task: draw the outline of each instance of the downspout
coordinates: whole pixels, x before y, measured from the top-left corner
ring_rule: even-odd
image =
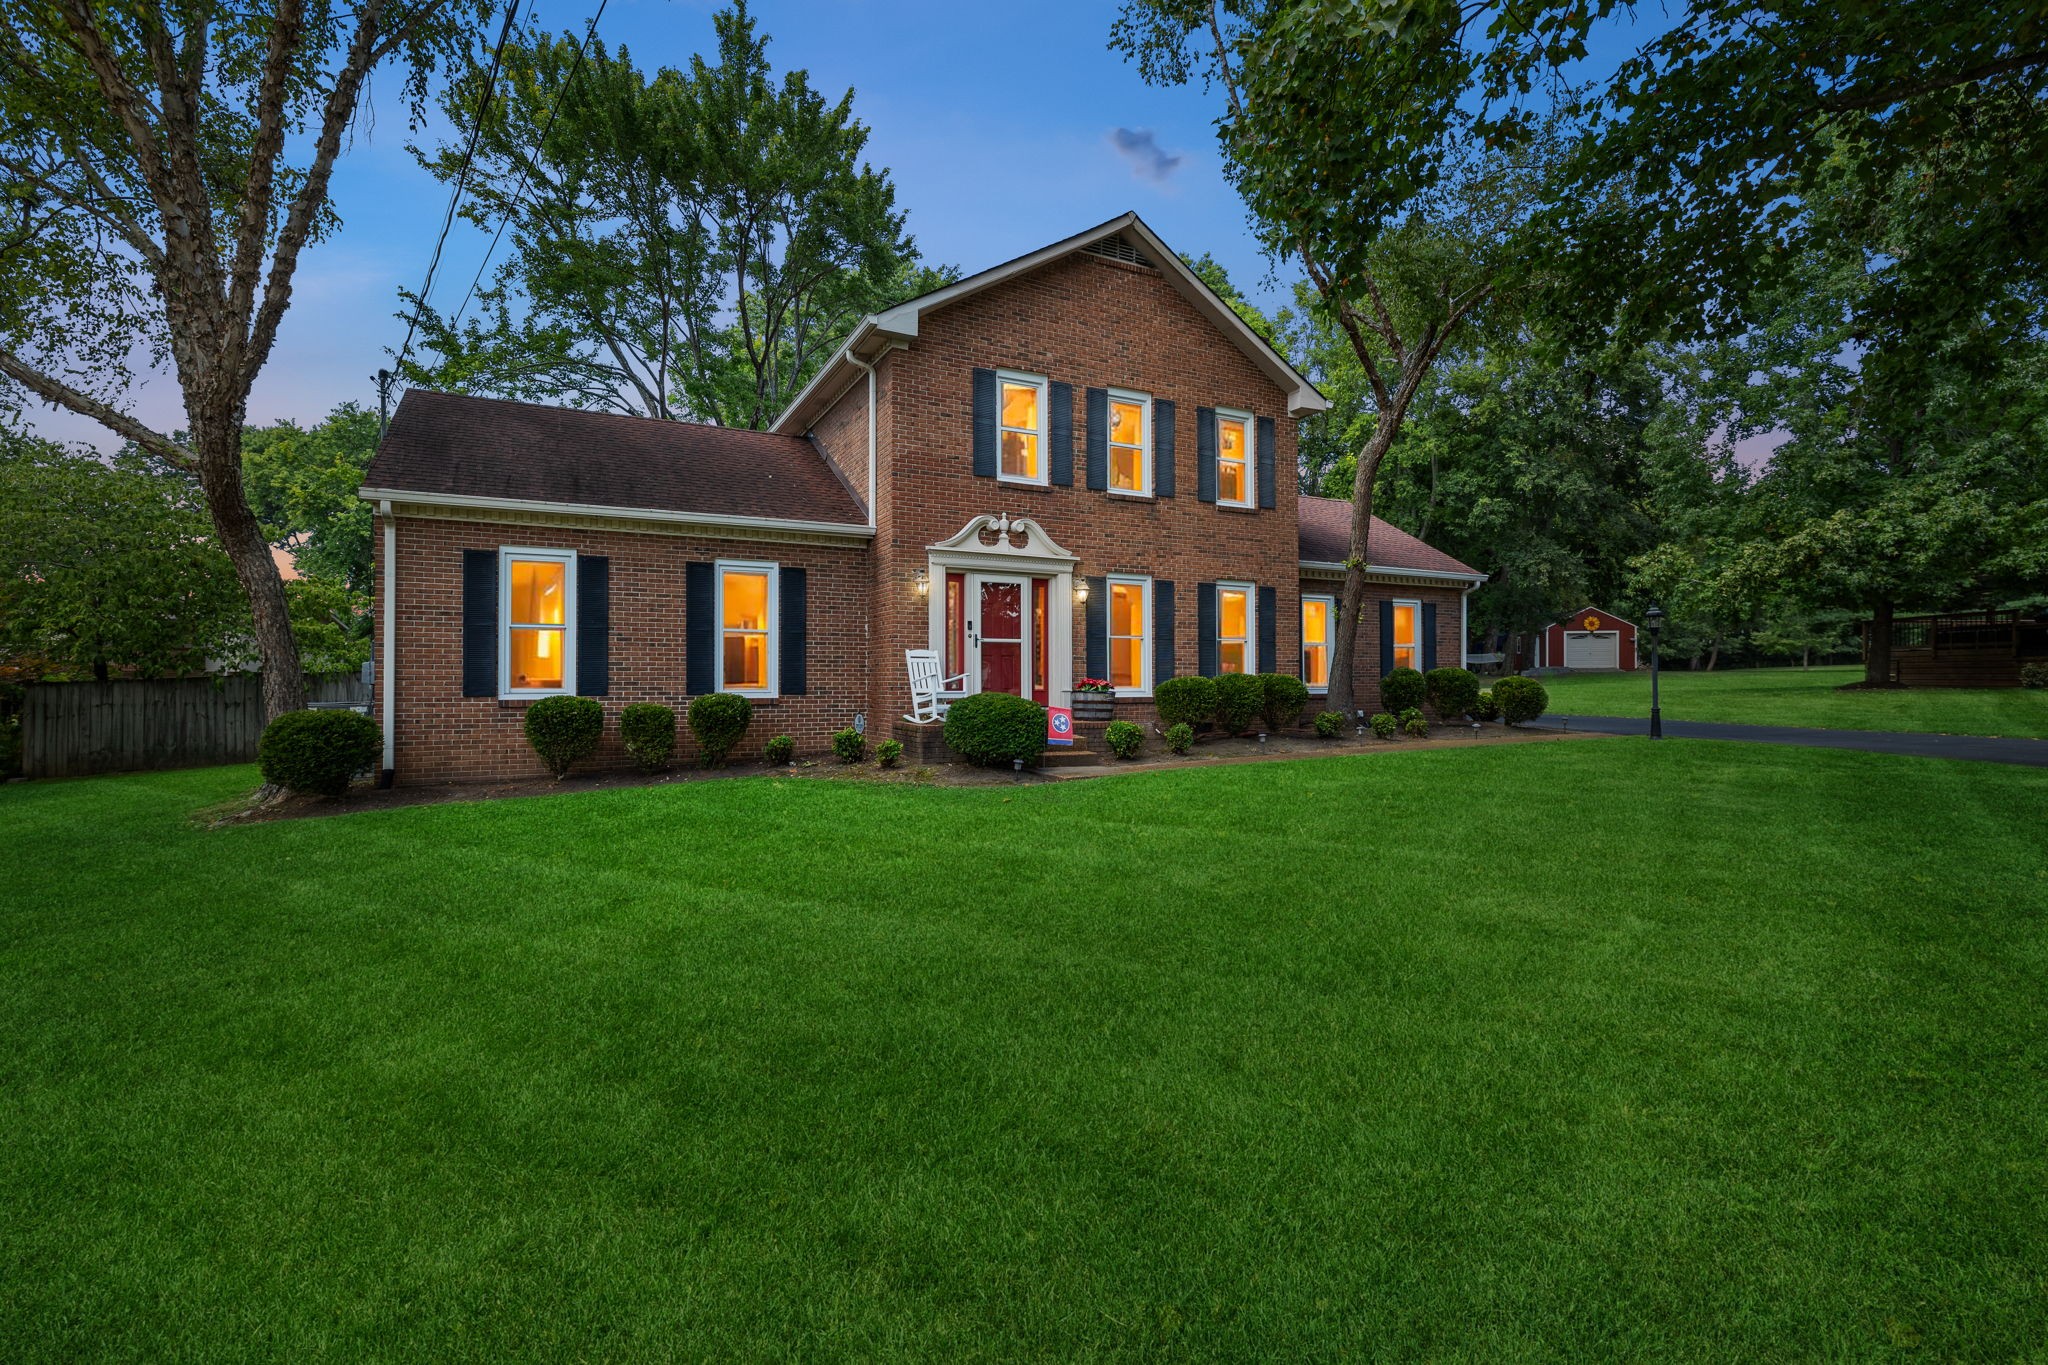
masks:
[[[878,426],[877,421],[877,386],[876,367],[884,351],[871,361],[863,362],[849,350],[848,359],[865,372],[867,379],[867,425],[868,475],[866,496],[869,530],[877,529]]]
[[[1469,599],[1472,588],[1468,587],[1461,591],[1460,624],[1460,668],[1469,669]]]
[[[396,535],[395,520],[389,499],[379,502],[379,512],[384,524],[383,568],[384,596],[383,650],[378,672],[382,690],[383,750],[381,771],[376,785],[390,788],[395,775],[395,729]]]

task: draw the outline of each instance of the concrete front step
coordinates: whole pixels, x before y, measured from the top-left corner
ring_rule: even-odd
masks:
[[[1102,756],[1092,749],[1079,745],[1066,747],[1048,748],[1043,755],[1039,767],[1044,768],[1061,768],[1099,765]]]

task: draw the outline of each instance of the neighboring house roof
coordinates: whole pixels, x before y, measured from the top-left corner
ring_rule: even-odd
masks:
[[[365,478],[364,496],[407,495],[491,504],[504,502],[837,525],[866,529],[866,513],[813,443],[802,437],[411,389],[405,394]]]
[[[894,344],[916,339],[922,314],[944,307],[1054,261],[1092,247],[1123,258],[1134,251],[1150,264],[1288,395],[1289,413],[1297,416],[1329,408],[1328,400],[1184,263],[1135,212],[1127,212],[1093,228],[862,319],[846,341],[771,427],[776,432],[801,433],[810,427],[868,364]]]
[[[1369,532],[1369,567],[1376,570],[1463,577],[1482,582],[1486,576],[1375,516]],[[1349,501],[1304,495],[1299,498],[1299,530],[1300,558],[1304,563],[1341,565],[1349,553],[1352,505]]]

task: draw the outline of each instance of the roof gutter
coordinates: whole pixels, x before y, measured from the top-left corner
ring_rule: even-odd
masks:
[[[518,512],[530,514],[597,517],[646,522],[671,526],[771,532],[778,531],[830,535],[859,540],[871,539],[876,531],[870,526],[858,524],[582,504],[364,487],[357,494],[367,500],[463,510]]]
[[[1475,587],[1488,581],[1489,575],[1467,572],[1418,569],[1384,565],[1367,564],[1366,572],[1370,574],[1430,579],[1471,584]],[[1300,560],[1299,567],[1305,570],[1342,575],[1347,566],[1341,562]]]

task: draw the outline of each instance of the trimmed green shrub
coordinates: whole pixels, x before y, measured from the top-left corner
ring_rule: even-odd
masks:
[[[889,739],[877,746],[876,755],[879,766],[885,769],[894,768],[900,760],[904,747],[900,741]]]
[[[1501,714],[1501,710],[1492,691],[1488,689],[1479,692],[1474,707],[1469,713],[1474,719],[1488,722],[1499,721]]]
[[[1345,716],[1339,711],[1323,711],[1316,716],[1313,723],[1315,735],[1326,740],[1334,740],[1342,734],[1345,724]]]
[[[1218,728],[1228,735],[1242,734],[1260,713],[1264,702],[1264,690],[1257,675],[1247,674],[1225,674],[1215,680],[1216,697],[1215,720]]]
[[[1262,690],[1262,713],[1269,731],[1286,730],[1297,722],[1309,702],[1309,694],[1306,684],[1300,679],[1289,674],[1270,673],[1258,675]]]
[[[524,719],[524,731],[528,742],[549,772],[559,781],[576,762],[589,757],[596,752],[602,735],[604,718],[602,704],[593,698],[570,696],[550,696],[534,702],[527,708]]]
[[[1398,722],[1391,713],[1381,712],[1371,716],[1368,722],[1373,734],[1381,740],[1392,740],[1398,730]]]
[[[775,736],[766,742],[765,749],[765,758],[770,765],[783,766],[790,764],[794,760],[795,742],[791,736],[785,734]]]
[[[1134,759],[1142,750],[1145,739],[1145,732],[1141,726],[1129,721],[1117,720],[1110,723],[1106,730],[1105,741],[1114,756],[1120,759]]]
[[[376,722],[366,715],[347,710],[302,710],[284,713],[269,723],[258,741],[258,762],[265,782],[297,793],[330,796],[342,795],[356,774],[376,764],[382,752],[382,731]]]
[[[688,713],[688,724],[699,747],[702,767],[711,768],[720,766],[751,725],[752,703],[746,698],[733,693],[721,692],[699,696],[692,701]]]
[[[2048,689],[2048,662],[2033,662],[2021,665],[2020,676],[2022,687],[2030,689]]]
[[[1381,679],[1381,701],[1388,711],[1397,713],[1423,704],[1426,696],[1426,681],[1421,673],[1411,668],[1402,667],[1393,669]]]
[[[1169,726],[1165,732],[1164,739],[1169,751],[1177,755],[1185,755],[1190,752],[1194,742],[1194,732],[1191,725],[1181,722]]]
[[[626,751],[642,772],[653,774],[666,770],[670,765],[676,741],[676,718],[672,707],[655,703],[633,703],[623,709],[620,716],[620,736]]]
[[[864,734],[852,727],[847,727],[833,733],[832,746],[835,757],[842,764],[851,765],[863,762],[867,754],[867,744]]]
[[[1493,699],[1500,711],[1502,719],[1511,726],[1535,719],[1544,713],[1548,704],[1547,690],[1535,679],[1519,676],[1508,676],[1497,681],[1492,689]]]
[[[1427,701],[1441,719],[1449,721],[1471,714],[1478,703],[1479,685],[1477,676],[1465,668],[1452,666],[1433,669],[1425,675],[1425,689]]]
[[[1217,707],[1216,683],[1211,679],[1199,675],[1169,677],[1154,688],[1154,699],[1162,722],[1169,727],[1184,723],[1190,726],[1208,723],[1214,718]]]
[[[1399,717],[1401,733],[1416,738],[1427,738],[1429,729],[1426,717],[1420,708],[1411,707],[1403,711]]]
[[[1047,731],[1047,710],[1029,699],[1002,692],[980,692],[964,698],[949,707],[944,723],[944,736],[949,746],[974,763],[993,766],[1008,765],[1019,759],[1034,763],[1045,747]]]

